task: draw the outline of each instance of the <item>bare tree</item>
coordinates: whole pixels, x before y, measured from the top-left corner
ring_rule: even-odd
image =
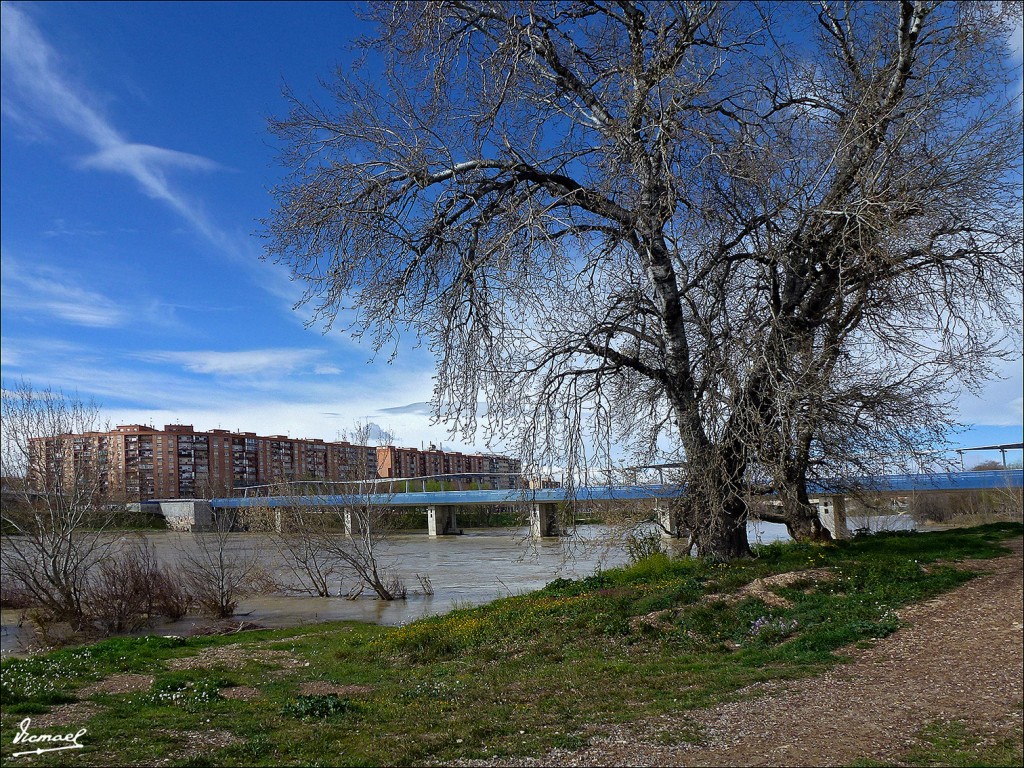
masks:
[[[865,5],[822,3],[817,12],[817,76],[786,77],[773,62],[765,71],[764,114],[769,137],[794,154],[783,179],[775,168],[779,156],[737,143],[736,157],[756,199],[793,217],[788,227],[758,232],[754,242],[762,263],[754,289],[767,297],[771,329],[756,356],[755,376],[771,380],[754,415],[771,429],[760,433],[758,457],[770,470],[781,495],[791,533],[819,534],[806,500],[806,478],[840,470],[878,471],[877,455],[907,457],[941,443],[951,421],[950,402],[958,382],[972,389],[989,374],[989,362],[1004,353],[1005,327],[1018,345],[1021,254],[1020,190],[1013,168],[1020,168],[1020,139],[1020,109],[1007,87],[1014,77],[1000,59],[1008,30],[1020,19],[1020,7],[905,2],[887,14]]]
[[[239,514],[235,509],[219,509],[215,514],[209,531],[195,532],[183,542],[179,549],[178,564],[175,575],[183,581],[192,600],[206,613],[217,618],[225,618],[234,614],[239,600],[269,585],[270,580],[261,564],[261,551],[237,533]]]
[[[320,545],[324,537],[344,533],[344,515],[335,508],[309,507],[296,506],[292,508],[261,508],[246,517],[251,529],[265,531],[271,539],[272,546],[282,560],[285,571],[292,577],[290,586],[304,592],[327,598],[340,592],[343,573],[333,556]],[[287,485],[282,485],[272,492],[272,496],[282,496],[295,491]]]
[[[868,395],[873,382],[900,394],[937,395],[921,385],[929,371],[977,382],[1017,312],[1021,269],[1020,112],[1013,93],[1019,73],[1006,64],[1005,38],[1014,19],[985,5],[922,2],[805,5],[697,2],[455,2],[371,4],[381,34],[363,44],[377,54],[369,75],[339,73],[331,84],[331,107],[290,96],[291,113],[271,122],[293,174],[276,192],[278,207],[267,222],[268,254],[306,283],[315,322],[345,322],[383,349],[408,326],[427,338],[440,357],[433,402],[437,413],[470,435],[478,428],[477,399],[486,399],[485,434],[518,441],[523,457],[585,479],[588,466],[610,464],[615,446],[627,446],[638,458],[685,458],[687,495],[683,516],[701,554],[725,558],[746,554],[746,501],[751,481],[766,478],[781,488],[791,530],[800,537],[822,535],[806,497],[807,477],[837,462],[859,434],[896,434],[888,404]]]
[[[102,446],[88,439],[87,434],[101,429],[99,406],[54,389],[37,390],[24,380],[2,387],[2,443],[0,447],[0,473],[3,479],[2,515],[3,535],[1,549],[4,581],[12,580],[55,620],[68,622],[76,629],[81,629],[86,621],[90,573],[109,555],[116,540],[106,532],[118,508],[107,487]]]
[[[301,494],[297,492],[304,483],[278,486],[275,496],[327,494],[338,499],[336,503],[307,506],[282,507],[260,510],[255,519],[255,525],[271,532],[271,537],[289,572],[304,589],[324,597],[346,592],[353,598],[369,587],[380,600],[404,599],[407,590],[401,579],[385,564],[383,551],[388,534],[394,530],[397,515],[386,503],[394,495],[387,480],[377,480],[377,465],[365,448],[375,442],[394,443],[394,434],[373,429],[366,421],[356,423],[351,434],[344,437],[354,446],[350,461],[343,473],[345,480],[339,483],[310,483]]]

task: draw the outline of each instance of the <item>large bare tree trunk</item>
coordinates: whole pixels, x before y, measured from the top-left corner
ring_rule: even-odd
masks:
[[[380,25],[371,77],[341,73],[331,87],[333,107],[291,98],[291,114],[272,122],[292,174],[275,192],[278,208],[267,222],[268,256],[288,265],[319,322],[355,316],[352,331],[369,334],[380,351],[412,327],[438,353],[434,414],[472,440],[488,436],[519,446],[527,466],[559,466],[571,478],[610,464],[623,445],[639,463],[687,462],[692,527],[707,554],[745,555],[746,483],[793,476],[778,486],[795,536],[822,537],[801,485],[884,441],[899,446],[905,423],[922,417],[924,435],[944,434],[943,392],[955,378],[975,385],[997,347],[1020,325],[1020,110],[1009,94],[1020,78],[1007,64],[1002,38],[1019,18],[984,3],[794,3],[474,2],[451,0],[442,3],[374,3],[368,11]],[[891,407],[921,395],[926,406],[909,412]]]
[[[778,490],[778,496],[782,506],[782,512],[789,535],[797,541],[828,541],[832,539],[830,531],[822,524],[816,508],[809,501],[805,482],[794,481],[780,483]]]

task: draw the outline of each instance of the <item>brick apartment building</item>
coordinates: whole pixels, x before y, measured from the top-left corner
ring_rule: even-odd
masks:
[[[361,446],[342,441],[329,442],[318,439],[293,439],[283,435],[259,436],[252,432],[232,432],[221,429],[197,432],[192,425],[169,424],[162,430],[143,425],[121,425],[110,431],[31,440],[29,480],[37,489],[60,487],[54,480],[66,481],[87,474],[97,492],[131,501],[232,495],[245,487],[294,480],[317,480],[338,481],[358,479],[412,477],[446,474],[480,474],[479,487],[492,488],[514,487],[520,462],[506,457],[441,451],[433,446],[427,451],[410,448]]]
[[[502,456],[444,451],[431,444],[428,449],[403,448],[387,446],[377,448],[377,460],[378,476],[382,478],[397,478],[428,477],[440,475],[465,475],[465,481],[477,484],[482,489],[517,488],[519,483],[520,461]]]

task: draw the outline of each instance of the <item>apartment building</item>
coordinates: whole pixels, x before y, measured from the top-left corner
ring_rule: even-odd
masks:
[[[431,444],[427,449],[403,448],[392,446],[377,447],[378,476],[382,478],[419,478],[443,475],[461,475],[464,483],[477,485],[486,489],[519,488],[520,461],[508,457],[484,454],[464,454],[460,452],[444,451]]]
[[[294,439],[284,435],[260,436],[253,432],[232,432],[221,429],[197,432],[191,424],[168,424],[161,431],[150,425],[118,425],[113,431],[32,439],[29,479],[38,489],[55,489],[86,477],[96,493],[128,501],[232,495],[247,487],[296,480],[322,480],[331,481],[473,473],[492,477],[481,477],[480,486],[493,488],[516,487],[517,483],[507,474],[518,472],[519,462],[503,457],[446,452],[432,446],[427,450],[389,446],[381,448],[315,439]]]

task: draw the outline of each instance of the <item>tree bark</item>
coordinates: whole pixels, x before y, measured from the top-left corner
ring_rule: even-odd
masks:
[[[806,483],[798,481],[787,481],[780,484],[778,494],[782,504],[783,516],[789,534],[795,541],[812,541],[816,542],[829,541],[833,538],[829,530],[822,524],[816,508],[810,503],[806,489]]]

